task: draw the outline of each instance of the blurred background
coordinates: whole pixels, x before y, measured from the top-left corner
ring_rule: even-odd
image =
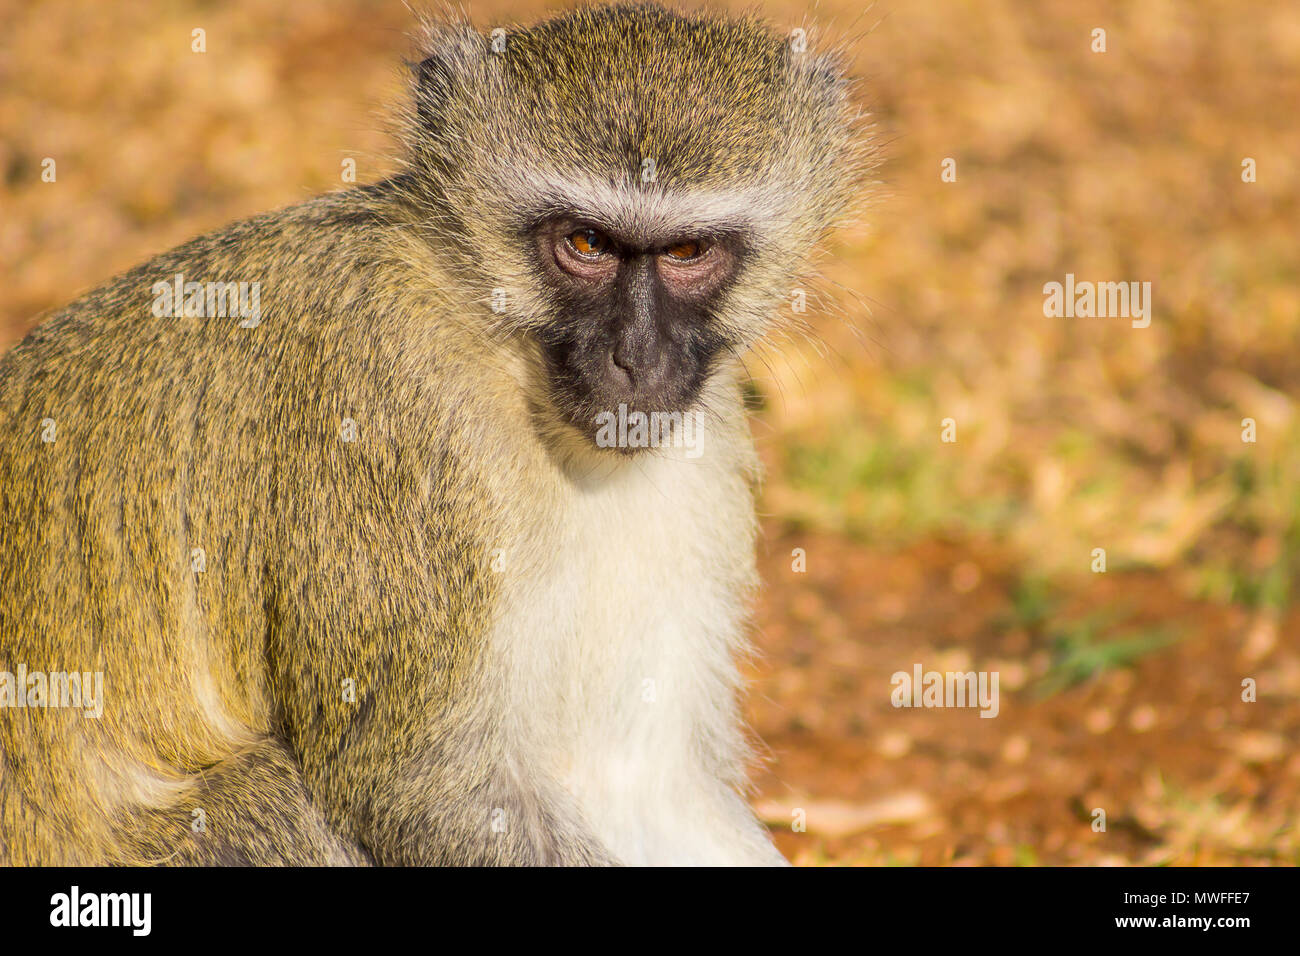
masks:
[[[800,864],[1295,864],[1300,862],[1300,417],[1300,9],[1293,0],[1094,2],[854,2],[758,4],[782,32],[813,19],[848,49],[885,156],[859,221],[827,241],[806,337],[753,357],[755,429],[768,473],[761,497],[763,578],[748,715],[763,742],[755,802],[785,852]],[[42,312],[194,234],[337,187],[347,158],[365,183],[394,169],[387,110],[401,101],[412,17],[398,0],[125,3],[0,1],[0,351],[18,342]],[[995,720],[970,709],[894,709],[890,676],[918,665],[937,671],[997,671],[1002,699]],[[1044,282],[1151,281],[1154,318],[1144,330],[1121,318],[1044,318]],[[530,0],[476,0],[468,10],[485,29],[563,7]],[[205,29],[206,53],[191,52],[193,29]],[[44,159],[55,159],[56,182],[42,182]],[[1105,29],[1106,52],[1094,52],[1094,29]]]

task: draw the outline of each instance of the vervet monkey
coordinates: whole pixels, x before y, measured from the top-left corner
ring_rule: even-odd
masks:
[[[853,201],[864,165],[856,114],[834,58],[799,49],[756,19],[681,14],[650,4],[586,8],[492,37],[457,21],[426,26],[406,133],[407,163],[396,177],[239,223],[158,256],[50,316],[0,362],[0,672],[0,862],[8,864],[772,864],[784,862],[742,796],[748,752],[737,701],[748,604],[756,583],[752,491],[758,468],[741,398],[742,355],[767,329],[825,231]],[[102,676],[101,715],[56,703],[72,691],[62,672]]]

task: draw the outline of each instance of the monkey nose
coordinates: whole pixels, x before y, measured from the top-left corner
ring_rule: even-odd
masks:
[[[621,389],[631,392],[634,386],[633,373],[633,365],[625,355],[620,355],[619,350],[615,349],[610,351],[606,354],[605,367],[606,375],[610,383]]]
[[[640,393],[646,393],[658,389],[665,378],[664,351],[653,342],[640,346],[631,346],[622,341],[608,352],[606,363],[610,381],[619,387]]]

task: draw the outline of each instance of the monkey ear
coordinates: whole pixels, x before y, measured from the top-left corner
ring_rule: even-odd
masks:
[[[422,123],[429,124],[445,113],[441,109],[468,80],[472,73],[472,65],[484,55],[486,40],[467,23],[424,23],[420,44],[421,59],[411,63],[415,92],[415,101],[419,118]]]
[[[837,91],[843,88],[846,83],[848,61],[844,51],[836,48],[813,55],[809,55],[797,61],[797,65],[815,86],[828,90]]]
[[[449,61],[435,52],[412,64],[415,89],[415,103],[419,120],[423,126],[433,125],[435,119],[441,112],[439,107],[448,101],[454,89],[454,75]]]

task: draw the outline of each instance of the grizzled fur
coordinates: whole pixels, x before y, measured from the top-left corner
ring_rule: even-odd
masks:
[[[159,256],[50,315],[0,363],[0,671],[102,671],[104,715],[90,720],[78,709],[0,707],[0,863],[487,864],[782,862],[742,798],[747,753],[737,703],[747,604],[754,586],[752,484],[758,474],[733,358],[763,333],[809,249],[852,197],[863,163],[839,70],[753,21],[678,14],[653,5],[588,8],[508,33],[503,53],[463,22],[428,26],[407,124],[408,167],[396,177],[233,225]],[[540,216],[576,210],[640,230],[737,229],[749,236],[744,270],[716,315],[731,344],[700,391],[710,442],[699,461],[661,450],[629,458],[598,452],[555,417],[537,342],[553,311],[522,236]],[[155,314],[156,286],[180,274],[186,282],[260,282],[261,321]],[[492,309],[492,290],[505,289],[505,309]]]

